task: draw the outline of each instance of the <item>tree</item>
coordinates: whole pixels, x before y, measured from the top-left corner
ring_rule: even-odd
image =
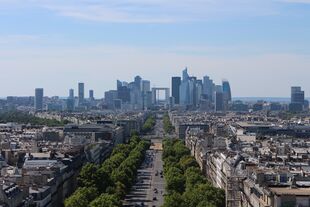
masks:
[[[187,168],[194,167],[199,167],[198,163],[196,162],[195,158],[189,155],[185,156],[184,156],[180,159],[179,163],[181,167],[184,170],[182,171],[186,171]]]
[[[208,201],[204,201],[206,200],[202,201],[196,206],[199,207],[216,207],[216,206]]]
[[[82,188],[78,188],[75,192],[75,193],[65,200],[65,207],[83,207],[88,206],[88,204],[98,196],[97,189],[95,188],[88,188],[84,187]]]
[[[183,156],[190,155],[190,152],[188,148],[186,148],[186,147],[183,143],[183,142],[178,140],[173,146],[173,147],[175,154],[176,157],[179,161]]]
[[[169,195],[165,196],[164,200],[164,204],[163,207],[187,207],[184,204],[184,200],[181,194],[179,193],[173,192],[175,193],[173,193]]]
[[[114,194],[119,198],[123,198],[126,194],[126,187],[123,183],[119,182],[116,182],[114,190]]]
[[[120,199],[115,195],[105,194],[101,194],[100,196],[91,202],[89,206],[92,207],[121,207],[122,205],[122,203]]]
[[[185,179],[183,175],[181,170],[175,167],[170,167],[172,168],[169,168],[166,174],[166,187],[168,191],[172,193],[175,192],[183,193],[185,189]]]
[[[120,153],[125,155],[125,156],[129,154],[131,149],[130,150],[130,146],[125,144],[118,144],[113,150],[112,154],[111,155],[111,156],[115,156],[115,155]]]
[[[200,202],[204,201],[217,207],[220,207],[225,206],[225,194],[223,190],[219,189],[216,188],[208,184],[200,184],[190,190],[185,192],[184,195],[184,199],[187,207],[197,207]]]
[[[186,182],[186,191],[190,191],[193,188],[200,184],[205,183],[206,183],[206,179],[202,176],[199,168],[192,167],[187,169],[185,174]]]
[[[79,177],[78,175],[78,180],[79,186],[84,187],[95,187],[97,183],[96,183],[98,179],[97,176],[98,176],[97,172],[98,170],[98,166],[92,163],[86,163],[88,164],[84,165],[80,172]]]
[[[155,119],[154,116],[150,115],[152,116],[149,116],[142,127],[142,132],[145,133],[146,133],[152,130],[156,122],[155,123]]]

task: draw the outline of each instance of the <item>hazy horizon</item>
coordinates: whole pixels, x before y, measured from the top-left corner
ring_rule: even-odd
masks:
[[[183,69],[188,66],[189,74],[198,78],[208,75],[219,85],[223,79],[229,79],[234,97],[290,97],[290,86],[296,85],[301,86],[305,92],[306,96],[310,96],[310,85],[308,80],[310,76],[310,20],[310,0],[253,0],[249,1],[237,0],[223,0],[211,1],[191,0],[170,1],[156,0],[145,1],[137,0],[106,1],[90,0],[70,0],[66,1],[54,0],[0,0],[0,97],[13,96],[34,96],[34,88],[44,88],[45,95],[65,97],[71,87],[77,92],[77,82],[84,82],[86,92],[94,88],[96,97],[103,97],[105,91],[116,88],[116,79],[130,81],[137,75],[151,81],[151,86],[170,87],[171,76],[180,76]]]

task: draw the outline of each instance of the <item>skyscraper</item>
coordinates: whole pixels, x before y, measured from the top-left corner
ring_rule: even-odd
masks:
[[[74,99],[74,89],[70,89],[69,92],[69,97],[70,99]]]
[[[115,100],[119,99],[118,98],[118,94],[116,90],[111,90],[106,92],[105,93],[105,101],[109,109],[114,109],[115,107]]]
[[[301,87],[299,87],[293,86],[295,87],[291,87],[291,104],[289,106],[289,110],[293,112],[299,112],[303,110],[304,109],[305,99],[305,95],[304,91],[301,90]]]
[[[188,81],[189,85],[189,104],[187,105],[191,106],[195,106],[194,107],[198,104],[196,102],[197,96],[197,91],[196,86],[197,78],[195,77],[190,77]]]
[[[229,82],[227,80],[223,80],[222,85],[223,89],[223,93],[225,97],[224,97],[227,101],[231,101],[232,99],[231,90]]]
[[[189,76],[187,72],[187,68],[183,70],[182,75],[182,79],[180,87],[180,105],[187,106],[190,104],[190,91],[189,80]]]
[[[89,98],[90,100],[94,100],[94,91],[93,90],[89,90]]]
[[[228,110],[229,106],[230,101],[231,103],[232,98],[231,94],[231,90],[229,82],[227,80],[223,80],[222,82],[223,94],[224,110]]]
[[[203,79],[203,93],[208,100],[211,101],[213,100],[213,94],[214,88],[213,90],[214,86],[213,88],[214,83],[213,85],[213,80],[210,79],[209,76],[204,76]]]
[[[150,85],[151,85],[149,80],[143,80],[142,83],[142,92],[144,92],[145,93],[150,91],[151,89],[150,90]]]
[[[176,104],[180,104],[180,89],[181,81],[181,77],[172,77],[172,97],[174,97],[174,103]]]
[[[35,100],[34,104],[35,108],[36,111],[40,111],[43,110],[43,88],[36,88],[35,91]]]
[[[143,79],[139,76],[136,76],[134,79],[134,81],[135,85],[138,90],[141,90],[142,80]]]
[[[203,81],[201,80],[197,80],[196,83],[196,104],[199,105],[200,105],[200,102],[202,98],[203,90]]]
[[[84,83],[78,83],[78,100],[80,106],[84,101]]]
[[[216,85],[215,88],[215,111],[224,111],[224,98],[223,89],[221,85]]]

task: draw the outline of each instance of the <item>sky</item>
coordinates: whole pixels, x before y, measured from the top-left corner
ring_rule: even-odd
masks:
[[[151,80],[151,87],[170,87],[171,76],[180,76],[183,69],[188,66],[189,74],[201,78],[207,74],[219,85],[223,79],[229,79],[232,89],[232,96],[237,97],[290,97],[290,86],[299,85],[305,90],[306,96],[310,96],[310,0],[0,0],[0,97],[5,97],[10,95],[27,96],[34,94],[34,88],[43,87],[46,96],[67,96],[70,88],[77,89],[77,82],[84,82],[86,90],[94,88],[96,97],[103,97],[105,91],[116,88],[116,80],[130,81],[138,74],[144,79]]]

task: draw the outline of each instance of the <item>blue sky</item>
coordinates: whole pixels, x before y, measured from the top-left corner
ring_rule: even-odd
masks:
[[[170,86],[170,76],[181,75],[181,70],[187,66],[191,74],[200,77],[208,74],[219,84],[223,78],[230,80],[234,96],[289,96],[291,85],[301,85],[306,91],[306,95],[310,96],[310,23],[310,0],[100,0],[0,0],[0,96],[15,95],[33,95],[35,87],[44,87],[46,95],[66,96],[69,88],[77,88],[77,81],[84,81],[87,89],[94,88],[96,97],[102,97],[106,90],[115,88],[116,79],[129,80],[137,74],[152,81],[152,86]]]

